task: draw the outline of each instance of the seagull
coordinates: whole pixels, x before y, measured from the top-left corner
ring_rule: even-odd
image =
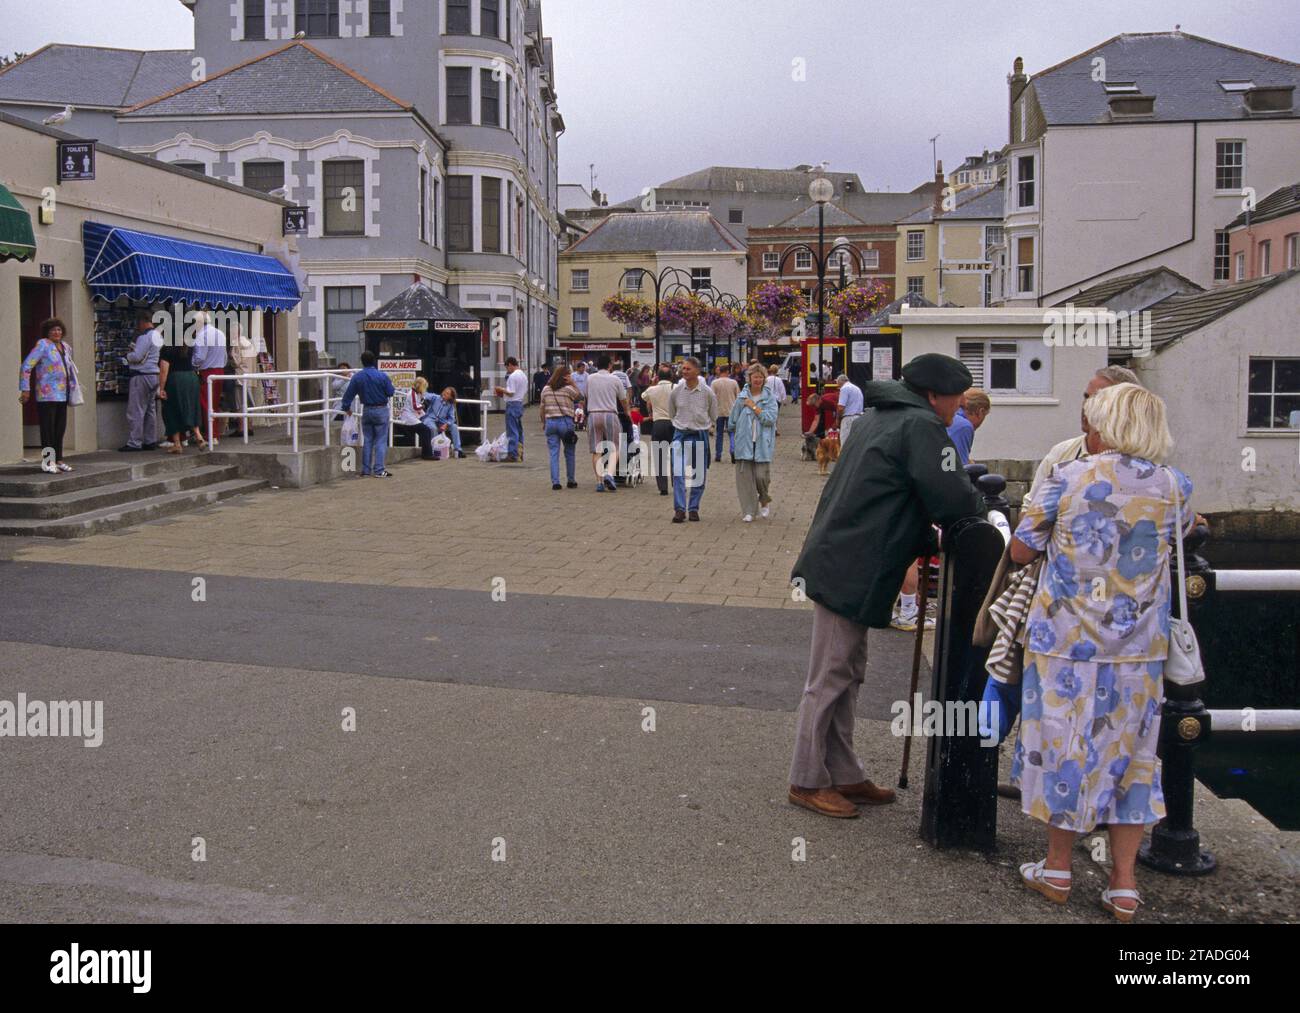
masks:
[[[305,30],[296,33],[293,38],[296,40],[302,40],[307,38],[307,34]]]
[[[73,112],[73,106],[67,103],[63,110],[48,117],[43,120],[43,124],[49,126],[55,126],[63,124],[67,122],[71,119]]]

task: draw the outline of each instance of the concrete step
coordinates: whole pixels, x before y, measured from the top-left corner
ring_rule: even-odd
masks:
[[[121,505],[106,507],[59,519],[31,518],[0,518],[0,535],[64,538],[81,538],[188,511],[261,489],[269,485],[265,480],[231,479],[226,481],[159,495]]]
[[[203,462],[199,452],[191,449],[185,455],[172,455],[157,451],[145,451],[135,454],[120,454],[117,459],[109,458],[107,463],[101,460],[86,464],[80,457],[73,457],[70,462],[75,470],[69,473],[48,474],[41,471],[38,463],[0,468],[0,498],[37,497],[60,495],[94,487],[136,481],[153,476],[190,470]]]
[[[239,468],[233,465],[212,465],[192,462],[190,467],[161,469],[155,474],[104,484],[98,484],[70,491],[52,492],[46,495],[0,497],[0,519],[61,519],[169,494],[217,484],[239,478]]]

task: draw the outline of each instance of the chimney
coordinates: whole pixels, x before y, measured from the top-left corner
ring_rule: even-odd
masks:
[[[602,206],[602,192],[597,188],[593,188],[591,195],[593,203],[597,206]]]
[[[944,192],[946,185],[942,160],[937,163],[935,178],[935,191],[933,201],[933,213],[936,218],[942,214],[943,210]]]
[[[1008,76],[1010,112],[1009,119],[1009,139],[1013,144],[1016,140],[1015,121],[1015,107],[1018,100],[1028,85],[1028,78],[1025,74],[1023,58],[1017,56],[1013,65],[1013,73]]]

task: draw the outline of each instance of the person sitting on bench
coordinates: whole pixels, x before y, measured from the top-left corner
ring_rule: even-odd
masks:
[[[439,396],[428,393],[428,383],[421,377],[417,384],[417,390],[423,383],[423,394],[426,411],[423,423],[430,428],[432,434],[444,434],[451,440],[453,452],[457,458],[464,458],[457,420],[456,393],[454,388],[446,387]]]

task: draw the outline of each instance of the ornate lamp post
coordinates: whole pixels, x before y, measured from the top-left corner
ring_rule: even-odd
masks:
[[[681,268],[666,267],[656,275],[646,268],[629,268],[624,271],[619,282],[620,290],[629,275],[638,276],[638,287],[643,286],[646,275],[651,278],[655,293],[654,305],[655,317],[655,363],[664,361],[661,352],[661,319],[660,308],[664,297],[678,290],[690,292],[690,279]],[[686,279],[684,284],[682,278]]]

